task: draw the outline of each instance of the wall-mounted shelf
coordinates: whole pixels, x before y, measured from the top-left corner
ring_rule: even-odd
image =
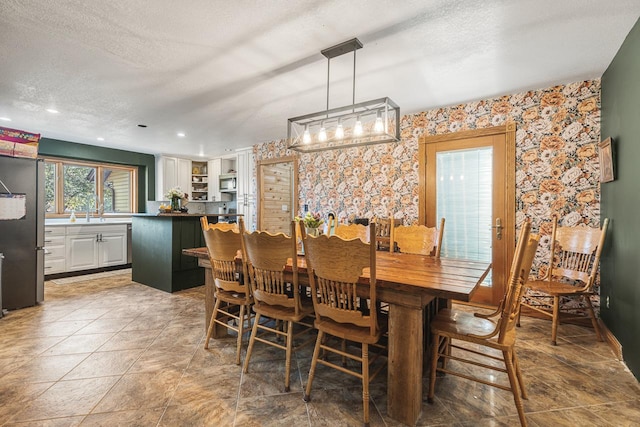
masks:
[[[206,201],[208,198],[208,183],[209,179],[208,162],[204,161],[192,161],[191,180],[191,201]]]

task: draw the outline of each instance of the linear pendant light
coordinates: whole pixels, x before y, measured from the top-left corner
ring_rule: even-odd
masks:
[[[364,46],[355,38],[320,51],[328,60],[327,75],[327,110],[288,119],[288,125],[287,144],[288,148],[301,152],[313,152],[325,150],[360,146],[383,143],[396,142],[400,140],[400,109],[392,100],[387,97],[355,104],[356,51]],[[337,108],[329,109],[330,62],[332,58],[353,52],[353,81],[352,104]]]

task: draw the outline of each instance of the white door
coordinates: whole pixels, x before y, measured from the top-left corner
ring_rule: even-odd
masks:
[[[122,233],[115,233],[101,234],[101,238],[99,242],[99,263],[101,267],[126,264],[127,262],[127,247],[126,232]]]
[[[160,184],[158,187],[159,194],[157,196],[157,200],[164,200],[166,194],[169,190],[177,185],[177,159],[172,157],[163,157],[161,160],[161,179]]]
[[[237,213],[243,214],[246,228],[251,231],[255,230],[256,225],[255,220],[255,195],[252,188],[251,183],[253,172],[253,154],[251,150],[238,151],[237,162]]]
[[[221,199],[220,189],[219,182],[219,176],[221,173],[221,158],[210,160],[208,162],[208,201],[220,201]]]
[[[191,188],[192,172],[192,160],[177,158],[176,185],[185,193],[189,195],[189,199],[192,200]]]
[[[92,234],[80,234],[66,237],[67,264],[67,270],[72,271],[90,269],[99,267],[98,237],[99,237],[98,233]]]

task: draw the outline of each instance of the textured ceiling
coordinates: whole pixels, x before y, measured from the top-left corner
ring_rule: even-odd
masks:
[[[348,0],[334,1],[306,0],[253,1],[237,0],[120,0],[98,1],[72,0],[1,0],[0,5],[0,117],[12,118],[0,124],[63,140],[157,154],[212,157],[230,150],[286,137],[286,118],[322,110],[326,107],[327,63],[320,50],[357,36],[365,46],[357,52],[356,102],[387,96],[400,105],[402,114],[499,95],[601,76],[640,15],[640,0]],[[330,107],[351,104],[353,55],[345,55],[331,60]],[[59,114],[45,112],[53,107]]]

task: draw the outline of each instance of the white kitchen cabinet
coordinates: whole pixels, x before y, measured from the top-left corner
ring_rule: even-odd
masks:
[[[181,190],[189,195],[190,200],[192,200],[191,190],[192,172],[192,160],[177,158],[177,185]]]
[[[99,263],[100,267],[127,264],[127,243],[126,226],[121,230],[101,233],[99,243]]]
[[[85,270],[115,265],[127,264],[127,241],[126,224],[119,224],[117,225],[77,226],[71,226],[67,227],[66,241],[66,271],[72,271]]]
[[[66,247],[65,234],[66,230],[64,226],[58,226],[54,227],[45,227],[44,242],[44,274],[47,275],[65,272],[66,265],[65,261],[66,255]]]
[[[256,210],[256,202],[255,189],[252,184],[253,180],[254,156],[251,149],[238,151],[237,156],[237,214],[244,214],[244,220],[246,225],[249,230],[255,230],[256,222],[255,214]]]
[[[222,161],[219,157],[208,161],[208,175],[209,179],[208,196],[208,201],[220,201],[221,199],[219,180],[218,178],[221,173]]]
[[[179,187],[184,192],[190,195],[192,175],[192,164],[191,160],[174,157],[162,156],[156,159],[157,178],[156,189],[156,200],[166,200],[166,194],[171,188]]]
[[[66,237],[66,267],[67,271],[87,270],[88,269],[99,268],[98,251],[98,237],[99,233],[88,233],[84,234],[74,234]]]

